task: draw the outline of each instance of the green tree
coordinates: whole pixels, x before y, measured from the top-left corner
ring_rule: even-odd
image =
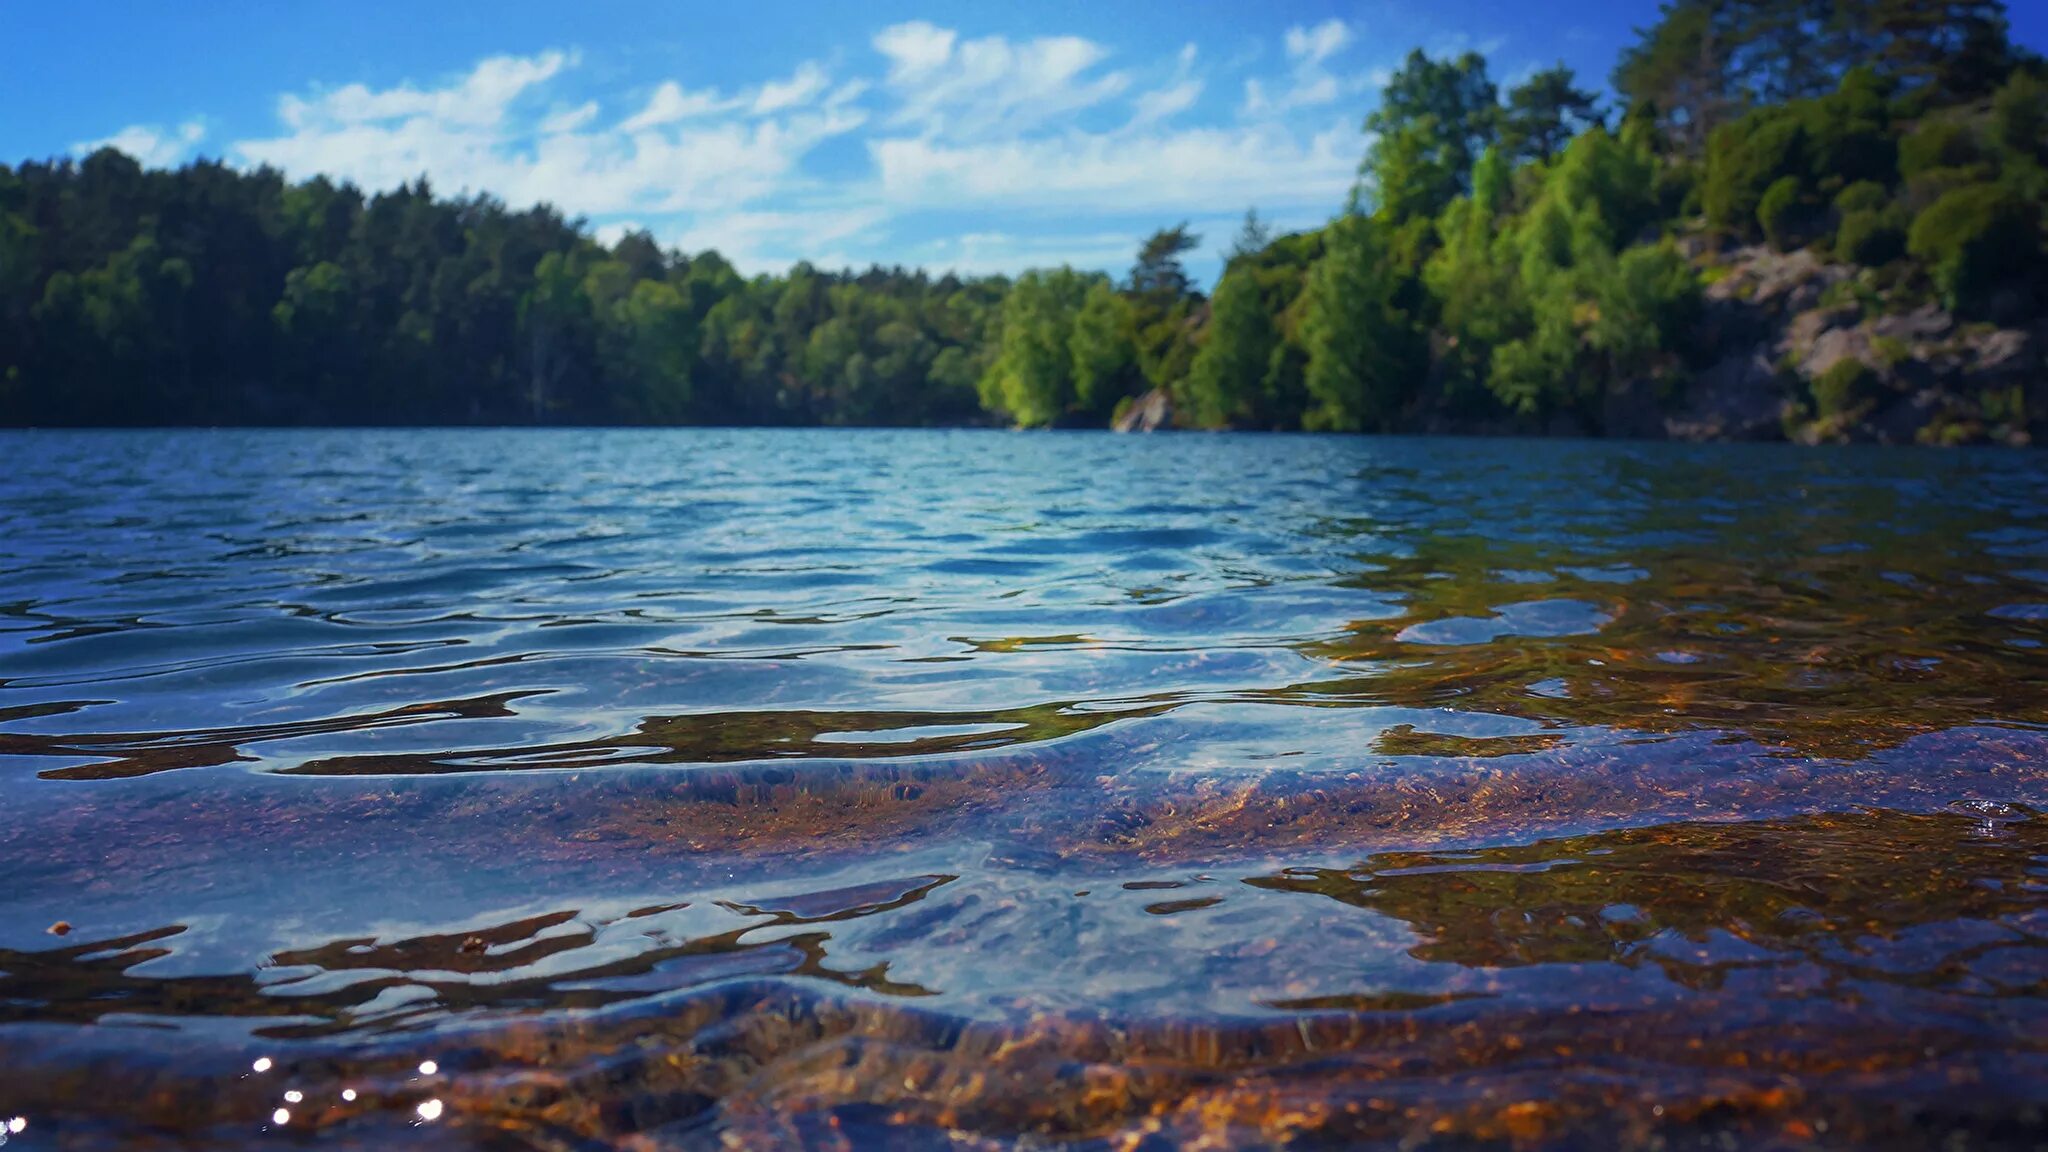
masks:
[[[1193,358],[1196,298],[1180,257],[1200,245],[1200,237],[1189,232],[1186,222],[1154,233],[1141,247],[1129,277],[1131,341],[1142,377],[1152,386],[1172,390],[1184,384]]]
[[[1192,361],[1188,390],[1197,424],[1214,427],[1238,423],[1257,423],[1270,414],[1270,397],[1264,396],[1267,370],[1278,336],[1253,270],[1242,260],[1237,268],[1225,272],[1214,295],[1204,337]]]
[[[1560,62],[1555,67],[1536,72],[1527,80],[1509,90],[1501,117],[1500,146],[1513,160],[1549,161],[1573,135],[1590,127],[1605,125],[1596,93],[1574,87],[1574,73]]]
[[[1019,426],[1047,426],[1064,416],[1076,402],[1071,351],[1075,321],[1090,290],[1099,278],[1064,267],[1055,270],[1027,272],[1017,280],[1004,302],[999,352],[978,385],[984,407],[1008,414]]]
[[[1184,254],[1199,247],[1201,236],[1189,232],[1186,221],[1173,227],[1158,230],[1143,243],[1131,270],[1129,280],[1130,289],[1135,295],[1177,297],[1188,293],[1192,287],[1181,258]]]
[[[1394,304],[1398,281],[1385,260],[1379,224],[1355,211],[1347,211],[1327,228],[1324,252],[1308,276],[1302,334],[1306,352],[1305,385],[1310,405],[1303,424],[1314,431],[1383,431],[1392,429],[1412,389],[1418,385],[1413,336],[1407,316]]]
[[[1484,57],[1469,52],[1454,60],[1434,60],[1418,49],[1410,53],[1383,90],[1379,106],[1366,118],[1366,130],[1375,136],[1361,171],[1380,220],[1397,225],[1413,219],[1432,219],[1456,196],[1462,193],[1477,154],[1495,138],[1500,118],[1497,91],[1488,76]]]
[[[1140,381],[1132,339],[1132,310],[1128,301],[1105,279],[1099,279],[1089,287],[1075,319],[1068,345],[1076,399],[1081,411],[1104,414],[1121,398],[1134,394]]]

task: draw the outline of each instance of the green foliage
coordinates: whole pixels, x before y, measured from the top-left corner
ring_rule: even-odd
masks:
[[[1129,287],[1134,294],[1180,296],[1189,292],[1191,285],[1180,256],[1200,246],[1201,236],[1188,232],[1188,223],[1184,221],[1176,227],[1158,230],[1143,243],[1130,274]]]
[[[1599,307],[1590,332],[1590,344],[1607,358],[1606,371],[1614,382],[1667,377],[1676,368],[1675,355],[1697,318],[1700,306],[1700,287],[1687,260],[1670,244],[1635,246],[1620,253],[1612,273],[1598,278],[1594,298]]]
[[[2029,159],[2037,163],[2048,163],[2048,84],[2029,70],[2015,70],[2010,80],[1996,94],[1993,101],[1992,132],[1997,145],[2008,157]]]
[[[1887,334],[1882,334],[1875,337],[1872,342],[1872,349],[1882,367],[1886,369],[1890,369],[1910,359],[1912,352],[1911,347],[1898,337]]]
[[[1198,246],[1201,238],[1188,232],[1185,222],[1174,228],[1157,231],[1143,245],[1127,281],[1131,305],[1129,327],[1136,363],[1143,379],[1154,387],[1174,387],[1185,382],[1194,353],[1195,302],[1191,293],[1192,286],[1179,257]]]
[[[1130,302],[1103,279],[1091,285],[1075,318],[1068,346],[1071,361],[1076,402],[1082,411],[1097,412],[1130,397],[1139,381],[1136,369],[1136,351],[1132,344],[1133,312]]]
[[[1195,423],[1203,427],[1236,426],[1275,427],[1299,422],[1302,404],[1299,376],[1306,357],[1287,331],[1290,307],[1302,293],[1309,257],[1303,252],[1268,242],[1255,214],[1250,214],[1211,302],[1207,322],[1189,370],[1186,398]]]
[[[1371,192],[1377,218],[1390,225],[1434,218],[1453,198],[1467,190],[1465,183],[1477,155],[1495,138],[1501,114],[1494,85],[1488,77],[1484,57],[1469,52],[1455,60],[1434,60],[1418,49],[1411,52],[1386,85],[1377,108],[1367,118],[1366,127],[1375,137],[1361,170]]]
[[[1837,260],[1872,267],[1883,266],[1905,254],[1906,234],[1895,213],[1884,209],[1860,209],[1843,214],[1837,229],[1834,250]]]
[[[1805,175],[1808,185],[1831,193],[1845,184],[1861,181],[1888,181],[1896,166],[1896,145],[1888,103],[1889,83],[1868,67],[1855,67],[1844,74],[1833,92],[1789,105],[1805,124],[1810,144]]]
[[[1306,354],[1305,385],[1310,405],[1302,423],[1309,429],[1332,431],[1391,430],[1418,373],[1409,318],[1394,303],[1399,283],[1385,259],[1380,225],[1365,217],[1349,212],[1328,226],[1323,254],[1308,276],[1302,334]]]
[[[1889,182],[1896,161],[1882,83],[1868,69],[1850,71],[1833,92],[1824,96],[1759,108],[1716,129],[1708,145],[1702,203],[1710,225],[1741,237],[1751,235],[1753,221],[1770,237],[1771,229],[1764,221],[1765,198],[1776,192],[1770,215],[1781,224],[1789,224],[1788,209],[1810,194],[1824,194],[1859,181]],[[1792,184],[1790,191],[1779,190],[1788,179]]]
[[[1066,414],[1078,398],[1074,387],[1072,350],[1076,320],[1091,289],[1100,280],[1065,267],[1051,271],[1029,271],[1019,278],[1004,300],[999,351],[979,385],[983,407],[1008,414],[1019,426],[1047,426]]]
[[[1604,125],[1604,117],[1599,110],[1597,93],[1574,86],[1574,73],[1562,63],[1537,72],[1509,91],[1500,118],[1500,145],[1505,154],[1515,160],[1549,161],[1573,136],[1587,128]]]
[[[1880,385],[1875,371],[1858,359],[1840,359],[1810,383],[1816,413],[1822,420],[1853,415],[1858,409],[1877,395]]]
[[[1206,427],[1255,422],[1264,406],[1262,388],[1267,366],[1277,342],[1277,334],[1254,277],[1248,267],[1224,274],[1213,299],[1203,341],[1192,362],[1188,390],[1197,424]]]
[[[1596,423],[1617,394],[1646,387],[1666,396],[1682,374],[1705,278],[1679,251],[1702,216],[1716,237],[1827,244],[1840,259],[1880,269],[1831,291],[1828,300],[1894,307],[1938,287],[1954,307],[1982,308],[2036,265],[2048,177],[2048,92],[2038,62],[2016,58],[1991,0],[1669,0],[1615,70],[1625,111],[1612,135],[1595,98],[1561,64],[1499,94],[1481,57],[1408,55],[1365,125],[1372,134],[1352,203],[1326,228],[1276,238],[1251,214],[1208,301],[1184,262],[1199,241],[1183,223],[1149,237],[1122,283],[1067,268],[977,279],[880,268],[743,276],[717,254],[667,251],[642,231],[605,245],[547,208],[515,212],[489,198],[438,198],[423,181],[379,193],[204,162],[162,172],[114,152],[0,170],[0,423],[293,422],[959,423],[999,416],[1022,424],[1095,423],[1151,386],[1168,389],[1184,422],[1386,430],[1417,419],[1568,415]]]
[[[156,405],[179,397],[160,394],[139,404],[122,392],[125,382],[161,363],[176,371],[183,356],[182,314],[194,277],[186,261],[166,256],[154,235],[143,233],[99,264],[76,272],[58,272],[49,278],[28,317],[46,343],[58,351],[60,391],[45,397],[62,419],[98,423],[146,423],[165,418]]]
[[[1425,279],[1440,308],[1439,371],[1451,396],[1470,395],[1476,383],[1507,410],[1528,415],[1559,411],[1594,414],[1608,389],[1670,378],[1677,368],[1676,354],[1697,310],[1699,283],[1688,262],[1669,244],[1635,245],[1659,213],[1653,161],[1645,152],[1596,129],[1581,135],[1524,192],[1532,201],[1521,215],[1505,214],[1506,198],[1471,197],[1454,203],[1438,222],[1444,245],[1426,268]],[[1489,168],[1498,160],[1489,153],[1474,178],[1475,188],[1495,188],[1503,183]]]
[[[1707,177],[1703,189],[1703,208],[1711,226],[1746,236],[1767,191],[1782,180],[1792,179],[1795,190],[1806,168],[1807,131],[1799,119],[1780,108],[1772,108],[1720,128],[1712,135],[1707,154]]]
[[[1898,170],[1901,177],[1909,181],[1936,170],[1957,170],[1971,173],[1979,180],[1989,175],[1988,158],[1970,126],[1951,119],[1942,119],[1924,123],[1901,140],[1898,147]]]
[[[2013,60],[2000,0],[1666,0],[1657,18],[1622,55],[1611,79],[1631,118],[1647,122],[1666,147],[1684,156],[1700,156],[1717,129],[1759,104],[1780,105],[1824,95],[1834,78],[1865,67],[1873,84],[1903,93],[1905,113],[1981,97],[2004,78]],[[1747,221],[1747,208],[1728,218]],[[1764,178],[1757,190],[1785,173]]]
[[[1875,212],[1883,210],[1891,201],[1891,195],[1884,186],[1874,181],[1864,180],[1847,185],[1834,198],[1833,205],[1836,211],[1844,216],[1860,212]]]
[[[1931,267],[1937,285],[1952,308],[1970,308],[1980,305],[1991,290],[2002,282],[2028,271],[2039,258],[2038,209],[1999,185],[1981,184],[1954,189],[1943,196],[1914,219],[1908,239],[1908,252]]]
[[[1756,214],[1758,223],[1763,233],[1772,246],[1782,251],[1795,246],[1795,235],[1803,210],[1800,179],[1795,176],[1786,176],[1778,179],[1768,187],[1759,202]]]
[[[2031,70],[2015,70],[2011,79],[1994,97],[1989,133],[1999,156],[2002,182],[2019,195],[2039,205],[2048,202],[2048,83]]]

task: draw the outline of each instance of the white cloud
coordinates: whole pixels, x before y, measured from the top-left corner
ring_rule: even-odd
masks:
[[[1354,34],[1344,21],[1333,18],[1313,27],[1293,26],[1285,33],[1284,44],[1291,66],[1286,86],[1276,94],[1270,90],[1265,81],[1255,78],[1246,80],[1244,112],[1252,116],[1271,116],[1302,108],[1318,107],[1334,103],[1347,91],[1355,91],[1361,86],[1357,81],[1343,82],[1328,69],[1328,63],[1351,43]]]
[[[548,202],[570,213],[602,216],[633,212],[710,212],[735,210],[789,186],[804,155],[823,140],[854,129],[866,114],[849,103],[814,110],[790,108],[791,101],[808,98],[828,82],[821,72],[801,70],[791,84],[749,101],[662,84],[644,110],[611,129],[592,129],[596,111],[590,104],[540,120],[522,111],[522,97],[576,62],[566,53],[552,52],[531,58],[496,57],[440,88],[401,87],[377,91],[357,84],[307,97],[285,96],[279,117],[291,131],[285,135],[238,141],[233,149],[246,162],[271,164],[298,178],[318,173],[350,179],[369,189],[385,189],[423,174],[444,190],[489,191],[514,205]],[[750,118],[733,114],[748,103],[761,111]]]
[[[595,120],[600,111],[598,101],[590,100],[581,105],[556,113],[542,121],[539,130],[545,134],[552,134],[577,131]]]
[[[1120,269],[1130,263],[1143,237],[1124,231],[1104,231],[1026,235],[1000,231],[966,233],[921,245],[915,252],[916,262],[937,272],[951,271],[961,275],[1013,274],[1024,268],[1066,265],[1082,269]]]
[[[1319,65],[1345,47],[1351,40],[1351,31],[1341,19],[1332,18],[1310,29],[1295,25],[1287,31],[1285,39],[1286,50],[1289,57],[1309,65]]]
[[[824,71],[814,62],[807,61],[801,65],[794,76],[787,81],[764,84],[753,101],[753,112],[759,116],[810,103],[828,86],[829,80]]]
[[[955,33],[918,20],[886,29],[872,40],[875,48],[890,61],[885,84],[900,104],[890,123],[958,138],[1027,131],[1103,103],[1125,90],[1130,79],[1120,71],[1091,75],[1109,52],[1093,41],[1071,36],[1043,37],[1015,43],[1000,35],[960,42]]]
[[[527,89],[544,82],[575,62],[573,55],[552,50],[535,57],[496,56],[480,62],[458,85],[425,91],[406,85],[375,92],[359,82],[321,93],[310,99],[288,94],[279,101],[279,116],[288,127],[301,130],[342,128],[401,120],[426,119],[445,125],[477,128],[495,125],[504,118],[513,102]]]
[[[79,154],[88,154],[103,148],[113,148],[132,157],[146,168],[164,168],[173,166],[186,158],[205,134],[204,123],[195,119],[186,121],[174,130],[167,130],[157,125],[131,125],[103,139],[75,144],[72,149]]]
[[[724,88],[659,75],[600,91],[571,50],[493,57],[441,79],[314,86],[278,97],[274,129],[222,144],[234,163],[274,165],[294,179],[326,174],[377,192],[424,175],[442,193],[488,192],[516,208],[543,202],[590,220],[603,238],[640,226],[689,251],[713,246],[747,271],[775,270],[804,257],[824,267],[875,261],[991,273],[1050,263],[1120,269],[1143,234],[1162,219],[1234,219],[1251,203],[1273,219],[1321,220],[1344,201],[1363,145],[1353,116],[1329,106],[1363,85],[1338,71],[1356,29],[1338,20],[1285,30],[1283,64],[1247,61],[1218,67],[1248,81],[1248,118],[1208,115],[1202,50],[1192,43],[1156,57],[1114,61],[1106,45],[1077,36],[970,37],[922,20],[882,28],[864,67],[815,61]],[[196,147],[205,130],[196,120],[176,130],[136,125],[107,140],[152,164],[171,164]],[[824,148],[847,139],[863,147]]]
[[[890,80],[898,82],[914,81],[937,71],[949,58],[958,35],[951,30],[938,28],[924,21],[911,21],[886,28],[874,37],[873,46],[891,61]]]
[[[1165,85],[1139,93],[1134,102],[1134,113],[1125,130],[1132,131],[1165,121],[1193,107],[1204,88],[1203,80],[1193,76],[1193,66],[1198,54],[1198,47],[1190,41],[1180,50],[1172,77]]]
[[[1203,89],[1203,83],[1198,80],[1183,80],[1168,87],[1140,93],[1136,101],[1136,111],[1130,124],[1130,128],[1140,128],[1164,121],[1192,107]]]
[[[622,131],[633,132],[689,119],[726,112],[738,106],[738,101],[722,100],[715,91],[687,92],[673,80],[660,84],[643,110],[620,125]]]
[[[1239,128],[1199,128],[1143,135],[1081,134],[956,145],[925,138],[870,141],[883,195],[894,206],[930,208],[974,204],[1018,210],[1099,210],[1108,204],[1120,211],[1187,212],[1241,210],[1244,205],[1326,205],[1333,211],[1353,182],[1360,137],[1347,122],[1305,140],[1272,125]]]
[[[890,261],[884,234],[889,211],[878,203],[847,206],[800,207],[778,210],[744,210],[705,218],[679,230],[658,231],[662,241],[685,251],[715,250],[741,268],[783,268],[804,259],[823,269]]]

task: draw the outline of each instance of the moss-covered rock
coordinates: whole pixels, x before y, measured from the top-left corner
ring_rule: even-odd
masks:
[[[1823,419],[1848,416],[1878,396],[1881,386],[1879,376],[1873,368],[1859,360],[1845,358],[1836,362],[1811,382],[1811,389],[1817,415]]]

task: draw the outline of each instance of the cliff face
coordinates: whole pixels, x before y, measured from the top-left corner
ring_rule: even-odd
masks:
[[[2008,322],[1962,321],[1936,305],[1884,291],[1870,270],[1826,261],[1809,251],[1782,253],[1756,246],[1701,259],[1711,278],[1699,340],[1706,363],[1662,422],[1664,434],[1677,439],[1793,439],[1801,442],[1974,443],[2026,444],[2048,419],[2041,355],[2044,331],[2029,302],[2015,298],[1996,303],[1990,313]]]

